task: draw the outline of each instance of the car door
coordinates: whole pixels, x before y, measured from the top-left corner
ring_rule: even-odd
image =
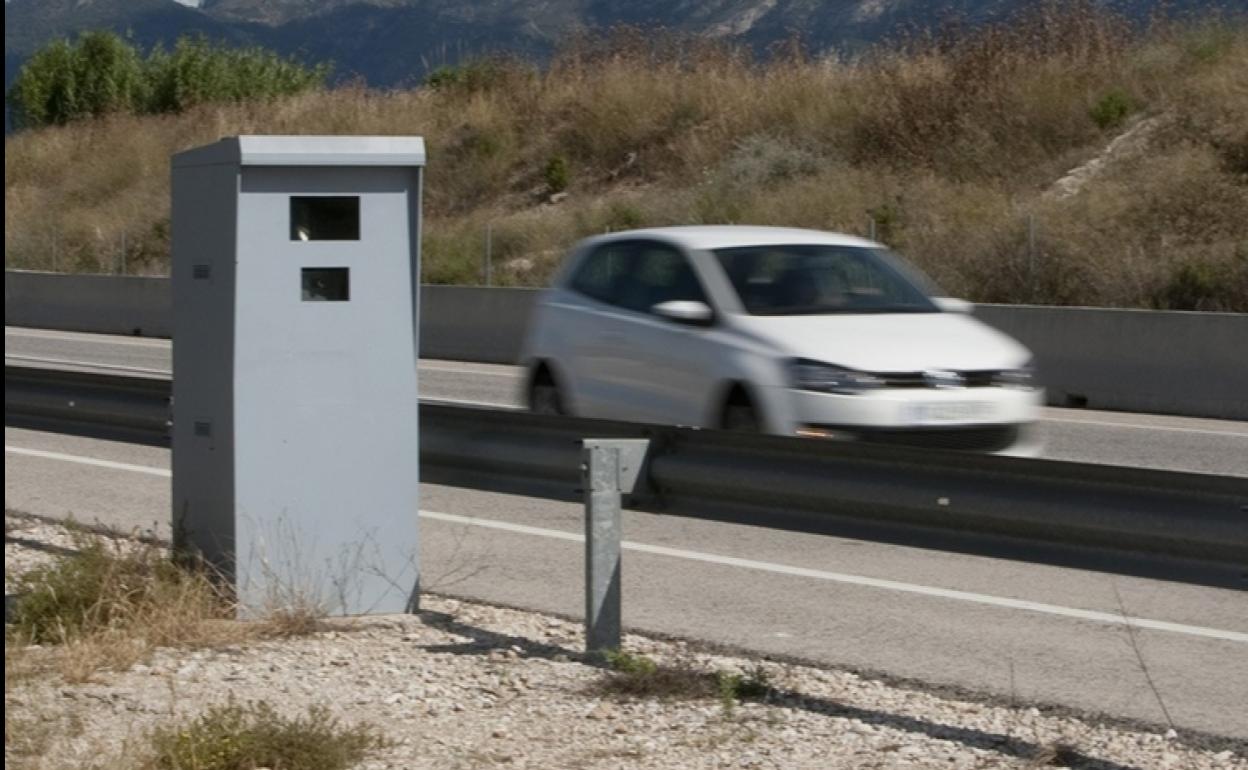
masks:
[[[639,240],[632,243],[631,268],[616,287],[616,301],[625,313],[616,327],[624,340],[613,356],[614,376],[628,406],[629,419],[668,424],[700,425],[707,410],[707,404],[723,366],[723,345],[720,334],[711,326],[683,323],[659,316],[654,311],[655,306],[668,301],[697,301],[710,305],[710,301],[687,256],[678,247],[659,241]]]
[[[575,268],[548,322],[557,328],[550,330],[561,339],[559,362],[569,378],[572,398],[577,414],[584,416],[639,421],[641,412],[628,382],[635,377],[630,370],[637,365],[630,337],[631,313],[622,306],[622,293],[627,290],[635,264],[634,243],[625,239],[599,245],[588,253]]]

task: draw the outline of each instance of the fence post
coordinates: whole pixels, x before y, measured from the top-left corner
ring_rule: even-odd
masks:
[[[485,233],[485,250],[483,267],[484,283],[485,287],[490,287],[492,283],[492,223],[487,223]]]
[[[1029,301],[1035,301],[1036,297],[1035,274],[1035,241],[1036,233],[1034,213],[1029,213],[1027,221],[1027,244],[1028,266],[1028,281]]]
[[[869,240],[875,241],[877,233],[876,232],[877,224],[874,215],[869,216],[868,235]]]
[[[586,651],[592,654],[620,648],[621,639],[621,495],[632,491],[644,461],[649,441],[645,439],[585,439],[582,443],[582,459],[581,470],[586,510],[585,527]]]

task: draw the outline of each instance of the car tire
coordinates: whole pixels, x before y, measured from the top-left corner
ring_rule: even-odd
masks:
[[[536,376],[530,388],[529,397],[529,409],[533,414],[556,415],[565,415],[562,396],[557,385],[548,372],[543,371]]]
[[[758,433],[762,432],[762,424],[758,413],[748,399],[738,398],[728,403],[724,410],[722,421],[723,430],[739,432]]]

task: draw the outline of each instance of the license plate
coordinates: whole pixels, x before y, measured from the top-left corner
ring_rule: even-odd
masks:
[[[992,412],[991,402],[975,401],[950,401],[946,402],[916,403],[907,405],[905,414],[908,422],[912,424],[931,424],[973,422],[988,418]]]

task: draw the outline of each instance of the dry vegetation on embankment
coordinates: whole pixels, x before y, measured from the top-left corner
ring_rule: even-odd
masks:
[[[910,256],[950,292],[976,300],[1248,311],[1248,25],[1221,20],[1159,25],[1136,33],[1112,16],[1066,2],[1005,26],[883,49],[851,64],[811,59],[796,53],[758,61],[718,45],[619,33],[606,42],[571,46],[544,69],[517,62],[489,61],[465,66],[432,87],[385,93],[346,87],[263,104],[200,107],[171,118],[118,116],[6,138],[6,266],[110,272],[123,260],[131,272],[165,272],[168,246],[168,157],[178,150],[237,133],[422,134],[430,141],[425,269],[428,282],[474,282],[479,278],[485,227],[492,226],[495,282],[541,286],[566,246],[586,234],[641,225],[732,222],[788,225],[865,232],[872,217],[879,237]]]

